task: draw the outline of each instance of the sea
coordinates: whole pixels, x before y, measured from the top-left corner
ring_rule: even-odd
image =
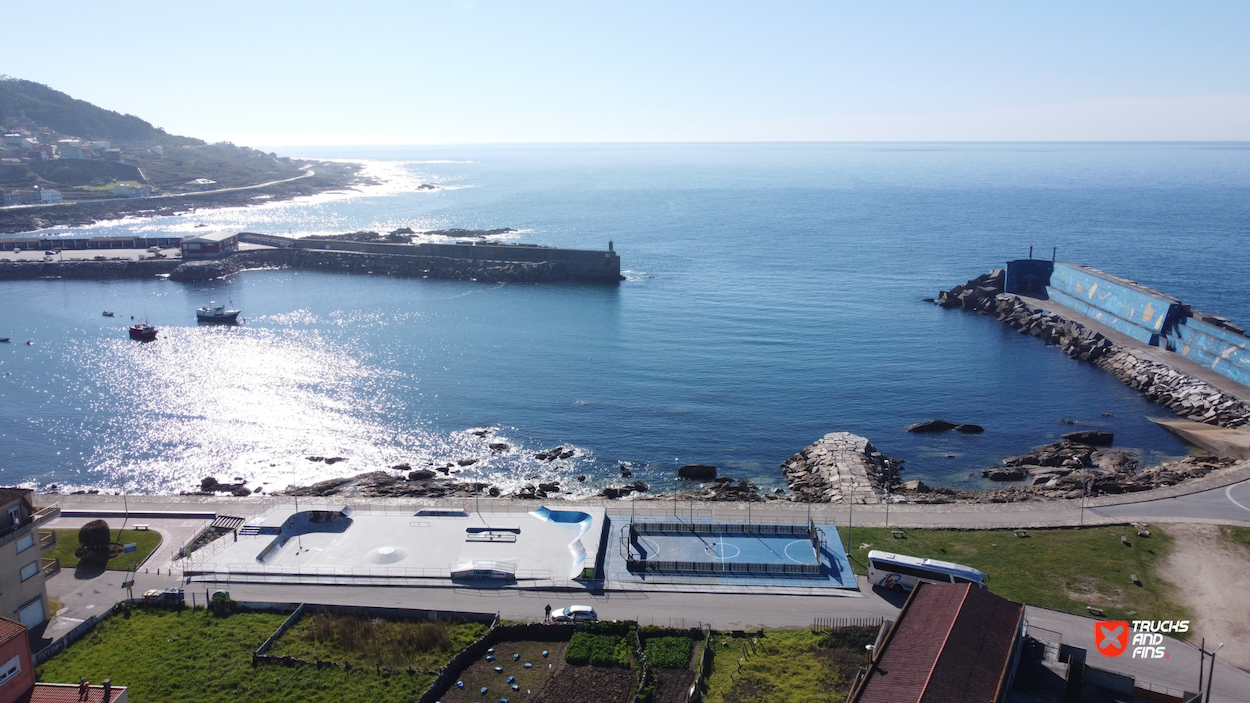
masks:
[[[1106,373],[984,316],[937,307],[924,299],[1019,257],[1081,262],[1168,292],[1199,309],[1250,323],[1250,145],[1239,143],[792,144],[512,145],[282,148],[291,157],[361,161],[374,183],[351,191],[159,218],[135,218],[39,232],[51,236],[186,235],[209,228],[296,236],[363,231],[513,228],[500,241],[619,251],[626,280],[618,284],[507,284],[284,270],[249,270],[213,282],[40,280],[0,282],[0,380],[0,483],[43,490],[166,493],[195,490],[208,475],[265,492],[368,471],[455,465],[455,475],[515,490],[527,483],[558,480],[567,497],[584,497],[620,482],[622,464],[655,493],[691,487],[675,477],[684,463],[703,463],[768,490],[785,487],[781,462],[830,431],[864,435],[883,453],[905,460],[903,478],[959,488],[988,488],[979,471],[1077,429],[1111,430],[1119,447],[1139,449],[1146,464],[1186,455],[1187,447],[1146,419],[1168,413]],[[212,300],[242,308],[243,324],[197,327],[193,309]],[[911,434],[907,425],[936,418],[982,425],[984,434]],[[133,317],[161,329],[154,343],[131,342],[125,332]],[[551,462],[534,456],[557,446],[574,454]],[[343,457],[332,465],[307,457]]]

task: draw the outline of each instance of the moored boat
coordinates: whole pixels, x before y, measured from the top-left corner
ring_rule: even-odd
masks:
[[[157,328],[147,323],[139,323],[129,327],[129,335],[131,339],[142,341],[151,341],[156,339],[157,335]]]
[[[232,323],[237,321],[237,318],[241,311],[237,309],[229,309],[224,305],[218,305],[214,302],[209,302],[208,305],[201,307],[196,310],[197,320],[203,322],[221,322]]]
[[[103,311],[102,315],[106,317],[114,317],[114,312],[110,311]]]

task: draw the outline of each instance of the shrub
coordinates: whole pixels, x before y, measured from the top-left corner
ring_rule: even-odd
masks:
[[[689,666],[693,645],[692,639],[685,637],[661,637],[647,640],[645,646],[645,653],[650,666],[667,669],[684,669]]]
[[[628,638],[614,635],[598,635],[585,632],[578,632],[573,635],[566,650],[566,661],[572,664],[586,664],[625,668],[630,668],[630,647]]]
[[[214,615],[218,617],[225,617],[234,612],[236,605],[235,601],[224,591],[218,591],[213,594],[208,605],[208,610]]]
[[[107,550],[111,542],[111,532],[107,523],[103,520],[96,519],[87,523],[80,528],[78,538],[80,545],[89,550],[98,552]]]

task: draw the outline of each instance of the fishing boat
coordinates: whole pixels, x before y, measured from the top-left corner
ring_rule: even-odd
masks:
[[[237,309],[229,309],[224,305],[218,305],[214,302],[210,301],[206,306],[201,307],[196,310],[197,320],[201,322],[217,322],[232,323],[237,321],[237,318],[241,311]]]
[[[157,335],[157,328],[146,323],[139,323],[129,327],[129,335],[131,339],[142,341],[151,341],[156,339]]]

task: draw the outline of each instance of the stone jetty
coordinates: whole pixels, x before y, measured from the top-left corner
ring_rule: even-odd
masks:
[[[1223,391],[1170,365],[1153,360],[1142,351],[1118,344],[1092,328],[1034,306],[1016,295],[1003,293],[1002,270],[996,270],[941,293],[936,302],[943,307],[958,308],[992,316],[1020,332],[1043,340],[1046,344],[1058,346],[1072,358],[1094,363],[1133,388],[1182,417],[1198,422],[1232,428],[1250,425],[1250,405]]]
[[[898,462],[886,457],[877,450],[868,439],[848,432],[834,432],[828,434],[781,464],[795,502],[852,503],[884,503],[884,486],[898,481]]]

